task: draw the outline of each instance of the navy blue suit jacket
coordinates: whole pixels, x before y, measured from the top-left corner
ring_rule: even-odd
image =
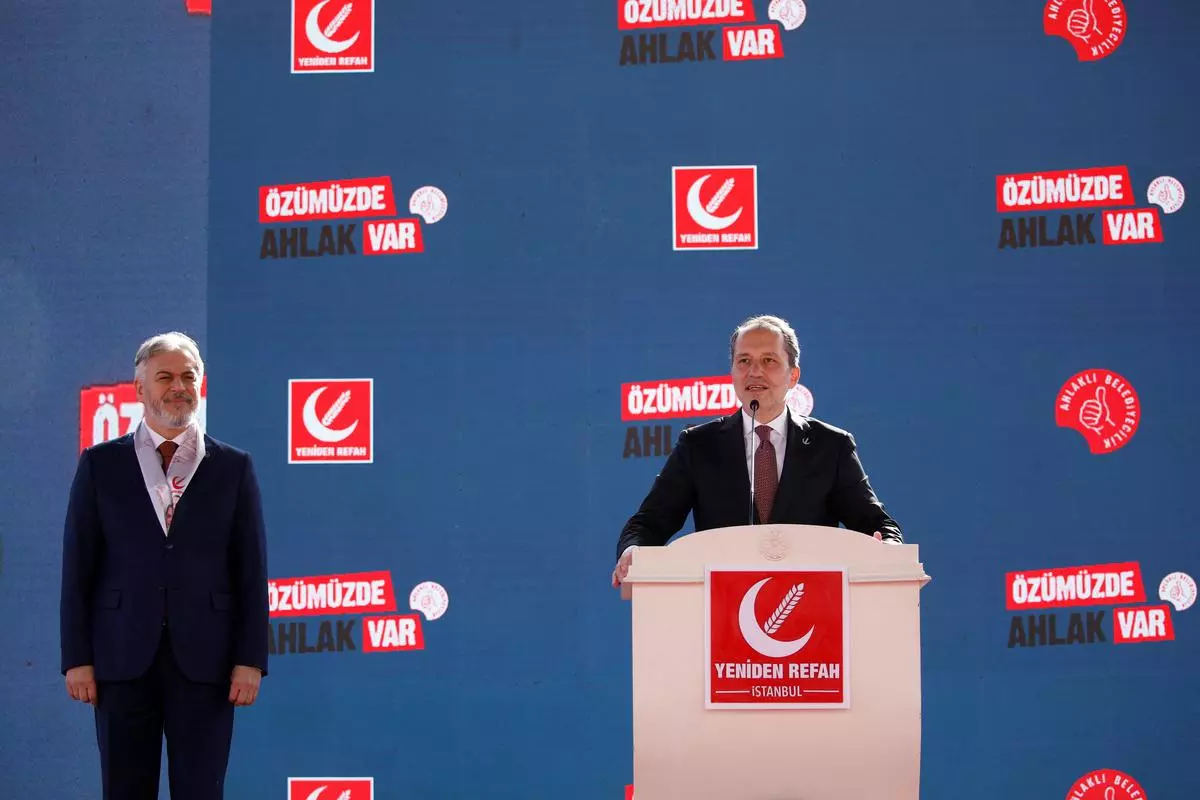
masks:
[[[741,410],[729,415],[682,431],[663,468],[637,512],[626,523],[617,542],[617,558],[630,545],[664,546],[682,527],[691,512],[696,531],[751,524],[750,487]],[[784,463],[771,513],[770,523],[839,526],[869,535],[878,530],[884,539],[903,543],[902,530],[877,498],[857,454],[856,440],[849,432],[812,417],[789,417]],[[753,524],[762,523],[753,509]]]
[[[65,524],[60,614],[62,673],[75,666],[92,665],[98,682],[137,678],[151,666],[165,625],[169,625],[173,652],[180,669],[193,681],[226,682],[234,665],[254,666],[267,673],[268,613],[265,531],[258,485],[250,454],[205,435],[206,453],[176,507],[169,536],[165,536],[143,479],[132,433],[86,449],[81,455],[71,489]]]

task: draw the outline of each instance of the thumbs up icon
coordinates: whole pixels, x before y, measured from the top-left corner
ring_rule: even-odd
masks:
[[[1127,444],[1137,431],[1141,416],[1140,401],[1134,389],[1123,376],[1105,369],[1087,369],[1076,374],[1063,383],[1056,396],[1054,417],[1056,426],[1075,430],[1084,437],[1092,454],[1112,453]]]
[[[1043,30],[1047,35],[1061,37],[1071,45],[1079,61],[1090,61],[1104,58],[1113,53],[1121,44],[1126,32],[1124,0],[1046,0],[1043,13]]]
[[[1084,401],[1081,405],[1079,413],[1079,420],[1082,425],[1102,436],[1101,422],[1110,427],[1114,425],[1107,402],[1106,387],[1101,386],[1097,388],[1095,397]]]
[[[1069,33],[1078,38],[1086,41],[1093,31],[1099,33],[1096,23],[1093,4],[1094,0],[1084,0],[1082,7],[1072,10],[1067,17],[1067,29]]]

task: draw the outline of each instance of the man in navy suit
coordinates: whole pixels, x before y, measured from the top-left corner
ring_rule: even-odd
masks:
[[[624,580],[638,545],[662,546],[683,527],[689,513],[693,515],[696,531],[757,523],[805,524],[848,528],[894,544],[903,544],[902,530],[877,498],[858,458],[854,437],[846,431],[810,417],[792,416],[786,405],[786,394],[799,381],[799,342],[787,321],[773,315],[748,318],[734,330],[730,342],[732,383],[742,408],[731,415],[685,430],[637,512],[625,523],[617,544],[617,563],[611,578],[615,588]],[[755,481],[751,498],[751,473]]]
[[[135,387],[145,413],[135,432],[86,449],[79,458],[65,521],[60,615],[62,667],[70,697],[93,705],[105,800],[157,800],[162,742],[166,736],[170,793],[173,800],[221,800],[230,749],[235,706],[252,705],[267,669],[268,613],[265,532],[258,485],[250,455],[202,433],[195,419],[204,369],[196,342],[182,333],[166,333],[143,342],[135,357]]]

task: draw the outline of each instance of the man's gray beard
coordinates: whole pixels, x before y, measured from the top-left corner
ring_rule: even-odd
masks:
[[[149,404],[147,411],[154,419],[157,422],[167,427],[175,429],[186,428],[191,422],[195,413],[195,406],[179,415],[175,415],[168,413],[160,401],[152,400]]]

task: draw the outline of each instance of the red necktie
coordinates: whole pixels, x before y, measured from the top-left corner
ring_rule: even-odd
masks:
[[[168,440],[159,445],[157,449],[161,456],[162,463],[164,474],[166,474],[173,456],[178,448],[178,444]]]
[[[771,428],[766,425],[759,425],[754,430],[762,440],[754,455],[754,476],[755,480],[754,501],[761,523],[768,523],[770,514],[778,484],[776,452],[770,438]]]

